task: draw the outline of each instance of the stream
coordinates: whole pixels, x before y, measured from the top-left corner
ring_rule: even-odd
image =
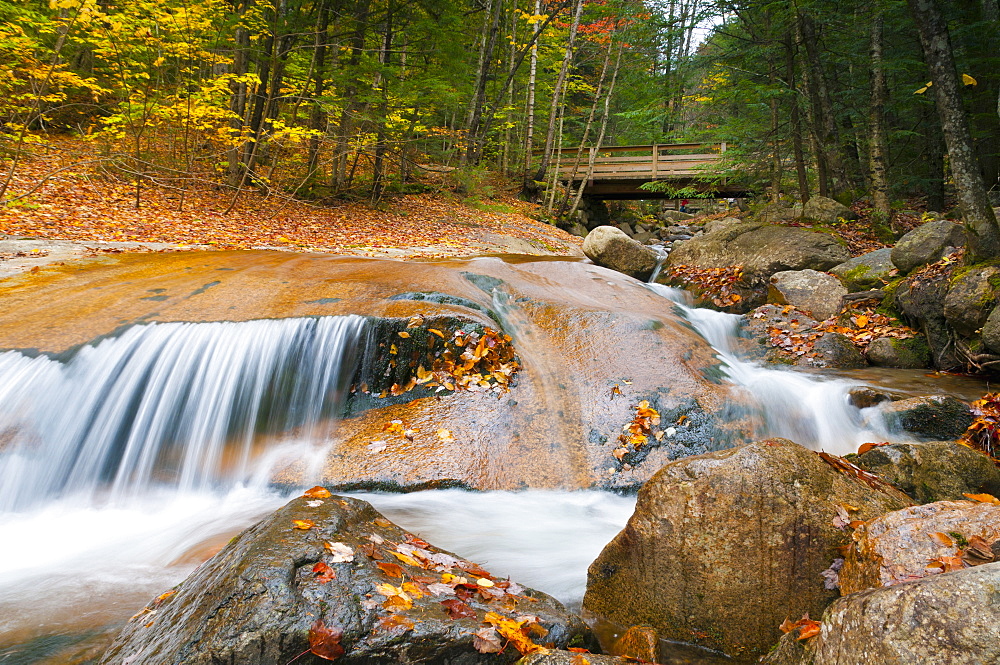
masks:
[[[0,618],[0,664],[62,663],[98,653],[108,634],[152,598],[177,583],[236,534],[288,500],[271,482],[273,471],[292,458],[306,467],[305,477],[314,478],[334,442],[330,435],[364,323],[355,315],[211,323],[154,323],[138,325],[61,355],[0,352]],[[627,521],[635,504],[634,497],[592,490],[471,491],[448,489],[397,494],[357,493],[396,523],[430,541],[578,608],[583,596],[587,566]],[[921,374],[867,374],[802,372],[764,367],[741,359],[733,349],[739,316],[689,308],[684,292],[650,284],[648,288],[670,301],[715,351],[729,380],[745,394],[760,434],[785,437],[817,450],[844,455],[866,441],[907,440],[885,430],[876,408],[859,410],[847,401],[852,386],[890,382],[895,391],[923,394],[935,383]],[[941,389],[967,399],[981,389],[977,381],[956,381]]]

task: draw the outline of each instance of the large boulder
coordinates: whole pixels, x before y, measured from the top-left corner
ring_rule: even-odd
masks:
[[[890,430],[898,432],[907,432],[923,439],[940,441],[955,440],[961,437],[973,421],[974,417],[968,405],[954,397],[941,395],[914,397],[885,404],[880,407],[885,423]]]
[[[238,536],[173,590],[159,597],[129,622],[100,661],[104,665],[151,663],[183,663],[187,665],[286,665],[310,650],[310,638],[344,649],[338,663],[490,663],[515,661],[518,653],[509,646],[502,656],[477,650],[479,640],[503,645],[507,640],[494,630],[503,618],[522,625],[524,639],[531,640],[529,628],[540,644],[587,646],[592,643],[587,626],[550,597],[499,578],[456,555],[435,548],[391,523],[364,501],[314,492],[296,499]],[[319,663],[315,657],[296,662]],[[327,631],[341,634],[336,640]]]
[[[993,266],[971,268],[955,272],[943,304],[944,315],[949,324],[960,334],[966,336],[976,335],[987,321],[989,315],[996,305],[1000,291],[1000,268]]]
[[[631,238],[621,229],[610,226],[599,226],[586,235],[583,245],[583,251],[594,263],[642,280],[648,279],[658,263],[658,255],[654,250]]]
[[[947,247],[957,248],[965,245],[965,230],[961,225],[947,220],[938,220],[925,223],[904,235],[891,250],[891,261],[902,273],[907,273],[918,267],[939,260],[944,254]]]
[[[1000,584],[1000,563],[993,563],[884,588],[872,589],[848,595],[832,605],[824,615],[819,635],[803,642],[797,640],[799,630],[789,632],[763,662],[769,665],[906,665],[918,663],[922,665],[982,665],[1000,662],[1000,605],[996,601],[996,589]]]
[[[674,249],[668,260],[669,265],[689,265],[711,268],[741,265],[747,275],[764,281],[778,271],[810,269],[824,271],[851,258],[848,250],[832,235],[796,227],[774,226],[756,222],[744,222],[729,225],[685,242]]]
[[[895,291],[894,304],[906,321],[913,327],[924,333],[930,350],[934,366],[945,369],[959,366],[963,363],[954,351],[953,333],[945,317],[944,310],[944,303],[949,287],[950,270],[946,270],[923,276],[919,279],[903,281]]]
[[[857,456],[854,462],[861,468],[877,475],[900,489],[919,503],[949,500],[962,500],[967,493],[976,494],[984,493],[1000,496],[1000,469],[983,453],[950,441],[936,441],[920,443],[900,443],[875,447]]]
[[[665,466],[640,489],[636,510],[625,528],[589,567],[584,610],[621,626],[650,625],[664,639],[695,643],[743,657],[760,655],[779,639],[778,627],[786,617],[820,613],[837,595],[825,587],[821,573],[831,565],[839,548],[849,543],[849,534],[834,524],[843,503],[854,507],[853,519],[865,520],[910,504],[908,497],[886,485],[880,491],[836,470],[815,453],[785,439],[771,439],[728,450],[684,459]]]
[[[804,205],[802,209],[802,217],[829,224],[836,223],[838,219],[853,220],[858,218],[858,215],[850,208],[831,198],[820,196],[812,196]]]
[[[844,595],[871,588],[886,587],[948,571],[994,562],[992,544],[1000,541],[1000,505],[962,500],[937,502],[894,511],[859,526],[839,574],[840,589]]]
[[[777,272],[770,277],[769,301],[779,304],[789,304],[809,314],[817,319],[824,320],[836,315],[841,309],[841,300],[848,292],[837,277],[816,270],[806,269],[807,270]]]
[[[686,221],[691,219],[695,216],[690,213],[683,212],[678,210],[671,210],[664,210],[658,213],[658,218],[664,221]]]
[[[829,269],[829,272],[837,276],[849,292],[859,292],[878,288],[890,280],[892,271],[896,269],[891,260],[891,248],[883,248],[848,260]]]
[[[993,563],[959,571],[933,576],[908,583],[850,594],[834,603],[824,615],[821,632],[810,649],[814,655],[808,662],[817,665],[982,665],[1000,662],[1000,605],[995,598],[1000,584],[1000,564]]]
[[[847,336],[834,332],[826,332],[815,340],[811,351],[800,358],[801,362],[795,362],[798,365],[835,369],[856,369],[868,366],[868,364],[864,356]]]
[[[931,362],[930,351],[926,340],[923,336],[911,337],[913,338],[880,337],[871,341],[864,354],[870,364],[877,366],[906,369],[917,369],[929,367]]]

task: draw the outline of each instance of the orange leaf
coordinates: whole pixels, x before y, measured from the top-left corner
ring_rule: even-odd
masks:
[[[316,580],[321,583],[326,583],[335,579],[336,579],[336,573],[329,565],[324,562],[317,562],[313,568],[313,572],[317,574]]]
[[[468,618],[476,618],[477,614],[470,606],[458,599],[449,599],[439,603],[444,607],[448,614],[449,618],[453,619]]]
[[[862,328],[866,327],[870,319],[865,315],[859,315],[855,321],[857,327]]]
[[[306,530],[313,528],[316,524],[311,520],[305,519],[303,520],[292,520],[295,529]]]
[[[409,338],[410,334],[409,333],[404,331],[401,331],[397,333],[400,338]]]
[[[333,495],[325,488],[321,486],[316,486],[304,492],[304,496],[313,499],[319,499],[328,498]]]
[[[404,571],[402,567],[397,564],[388,562],[380,562],[376,564],[381,571],[391,577],[402,578],[404,575]]]
[[[940,544],[947,547],[951,547],[955,545],[955,541],[952,537],[945,533],[941,532],[935,532],[927,534],[931,539]]]
[[[1000,501],[992,495],[988,494],[974,494],[964,493],[964,496],[974,501],[996,505],[1000,505]]]

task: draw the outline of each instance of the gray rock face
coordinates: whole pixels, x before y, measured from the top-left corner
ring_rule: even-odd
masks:
[[[540,593],[510,585],[496,577],[493,586],[483,586],[475,581],[493,577],[477,566],[426,544],[386,520],[365,501],[330,495],[319,506],[300,496],[239,536],[179,585],[173,595],[158,598],[125,627],[100,662],[104,665],[183,663],[187,665],[285,665],[290,662],[319,663],[312,655],[296,660],[310,648],[309,632],[317,621],[343,632],[340,644],[346,652],[336,662],[345,664],[434,663],[497,663],[497,654],[480,654],[473,646],[474,633],[481,629],[486,612],[493,611],[515,619],[518,614],[537,615],[540,626],[548,631],[544,641],[563,647],[575,640],[589,642],[589,631],[580,619],[566,612],[558,602]],[[441,571],[448,569],[469,581],[465,586],[441,587]],[[302,530],[292,520],[312,520],[314,527]],[[512,662],[518,655],[509,649],[498,662]],[[400,552],[417,566],[389,554]],[[525,600],[520,594],[536,597],[537,601]]]
[[[913,444],[896,444],[876,447],[858,456],[853,462],[860,467],[879,476],[900,489],[921,504],[945,500],[962,500],[966,493],[975,494],[984,493],[1000,496],[1000,470],[983,453],[950,441],[939,441]]]
[[[992,266],[978,267],[958,272],[953,279],[944,301],[944,315],[949,324],[959,333],[966,336],[973,336],[984,326],[991,311],[995,308],[1000,290],[1000,268]]]
[[[906,339],[899,339],[891,337],[880,337],[870,343],[865,354],[868,361],[874,366],[908,369],[917,369],[929,367],[931,362],[930,350],[924,337],[918,337]]]
[[[607,226],[600,226],[591,231],[584,239],[583,248],[585,255],[597,264],[623,273],[641,280],[646,280],[652,273],[657,263],[657,255],[655,251],[631,238],[618,228]]]
[[[959,439],[972,423],[974,418],[967,404],[953,397],[936,395],[911,398],[890,403],[881,407],[886,423],[891,429],[908,432],[924,439],[942,441]]]
[[[890,274],[895,268],[891,260],[892,248],[883,248],[851,259],[830,269],[829,272],[837,276],[851,293],[878,288],[890,280]]]
[[[995,353],[1000,353],[1000,307],[995,307],[990,313],[981,331],[981,338],[985,346],[991,351]]]
[[[659,213],[658,216],[662,221],[684,221],[694,218],[693,214],[688,213],[677,210],[664,210]]]
[[[866,367],[868,364],[865,358],[853,343],[845,336],[839,333],[828,332],[814,342],[813,351],[816,355],[802,363],[795,363],[818,367],[844,369],[852,369]]]
[[[822,271],[844,262],[850,257],[848,250],[831,235],[794,227],[770,226],[755,221],[729,225],[717,230],[692,239],[675,248],[669,259],[670,266],[682,264],[713,268],[737,265],[742,265],[746,274],[765,280],[778,271],[811,269]]]
[[[935,367],[948,368],[961,365],[961,360],[956,356],[952,342],[952,334],[944,315],[944,302],[948,289],[948,273],[918,280],[911,284],[903,283],[895,293],[895,305],[912,326],[924,332]]]
[[[995,598],[1000,584],[1000,563],[992,563],[894,586],[855,593],[840,599],[829,608],[824,616],[821,633],[816,638],[814,662],[818,665],[887,665],[891,664],[952,665],[982,665],[1000,662],[1000,605]]]
[[[816,220],[825,223],[834,223],[840,218],[848,220],[857,219],[857,214],[848,207],[833,199],[820,196],[812,196],[803,207],[802,212],[802,216],[806,218]]]
[[[892,263],[903,273],[907,273],[920,266],[936,261],[942,257],[947,247],[962,247],[965,243],[965,229],[960,225],[944,219],[925,223],[906,234],[899,240],[891,252]]]
[[[770,279],[769,292],[769,301],[779,304],[789,304],[808,313],[817,319],[824,320],[837,314],[841,308],[841,300],[848,292],[837,277],[815,270],[807,269],[799,271],[783,271],[773,274]]]
[[[858,526],[839,574],[839,585],[844,595],[872,588],[886,587],[941,573],[941,567],[928,567],[930,562],[965,557],[963,563],[969,566],[992,563],[995,559],[991,546],[1000,539],[1000,506],[965,500],[941,501],[894,511]]]
[[[735,217],[726,217],[724,218],[711,220],[705,223],[704,230],[706,233],[710,233],[732,225],[742,223],[742,219]]]
[[[781,637],[777,627],[786,617],[818,616],[837,594],[824,588],[821,574],[837,556],[837,548],[848,543],[851,536],[833,525],[839,502],[857,507],[857,519],[867,519],[910,504],[909,498],[894,490],[879,491],[835,470],[815,453],[785,439],[770,439],[737,448],[679,460],[665,466],[640,489],[636,510],[625,528],[589,567],[584,609],[620,626],[649,625],[664,639],[691,642],[747,658],[762,654]]]
[[[782,203],[772,203],[759,210],[755,216],[758,221],[769,224],[778,223],[795,220],[801,218],[802,214],[802,206],[797,204],[793,205]]]

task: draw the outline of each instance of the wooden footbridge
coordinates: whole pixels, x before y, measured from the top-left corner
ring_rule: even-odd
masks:
[[[660,144],[633,146],[614,146],[585,150],[578,160],[578,148],[566,148],[554,151],[549,161],[549,172],[556,168],[561,181],[578,183],[586,179],[584,196],[602,199],[642,199],[677,198],[668,192],[652,192],[639,189],[645,183],[655,181],[670,183],[673,190],[690,187],[699,192],[713,192],[720,196],[742,196],[746,194],[744,187],[729,185],[724,181],[709,183],[702,180],[708,170],[723,158],[727,146],[725,142],[709,144],[694,143],[678,144]],[[587,177],[590,154],[595,155],[593,172]]]

